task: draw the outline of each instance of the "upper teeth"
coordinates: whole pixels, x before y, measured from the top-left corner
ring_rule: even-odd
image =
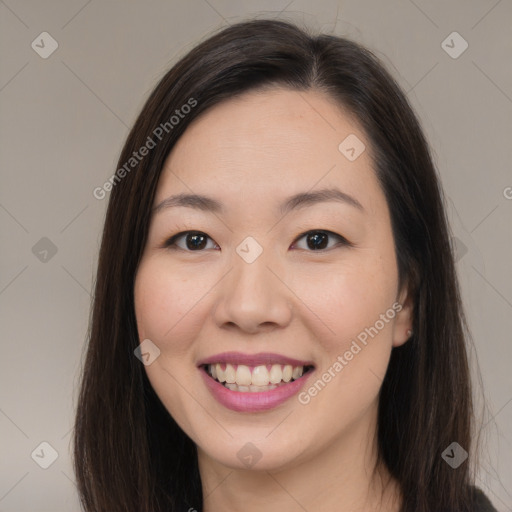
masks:
[[[268,365],[262,365],[254,367],[250,367],[245,365],[238,365],[226,364],[224,369],[220,363],[208,365],[208,373],[215,379],[222,383],[224,382],[244,386],[256,385],[259,386],[266,386],[270,384],[277,384],[282,381],[289,382],[293,379],[297,379],[303,375],[304,367],[302,366],[282,365],[278,364]]]

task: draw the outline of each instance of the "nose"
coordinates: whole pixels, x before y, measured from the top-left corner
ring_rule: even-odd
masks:
[[[214,314],[216,324],[222,328],[237,328],[247,333],[265,332],[284,327],[290,323],[292,315],[292,300],[293,294],[283,281],[278,268],[264,257],[265,252],[250,264],[235,254],[233,261],[233,268],[222,281]]]

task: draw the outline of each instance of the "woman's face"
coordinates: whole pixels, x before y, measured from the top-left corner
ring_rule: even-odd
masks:
[[[405,294],[400,293],[395,252],[387,204],[372,167],[368,149],[369,142],[354,120],[320,92],[279,90],[251,92],[213,107],[190,125],[168,157],[157,190],[147,243],[135,281],[135,305],[140,340],[157,346],[161,353],[144,367],[151,384],[168,411],[198,447],[200,459],[233,468],[284,469],[337,449],[361,454],[361,445],[375,433],[379,389],[386,371],[392,347],[406,342],[411,314]],[[170,199],[178,195],[206,195],[207,199],[190,198]]]

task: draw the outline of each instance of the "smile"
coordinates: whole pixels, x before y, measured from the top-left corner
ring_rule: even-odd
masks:
[[[236,353],[225,353],[210,358],[200,363],[199,367],[205,383],[215,399],[227,408],[240,412],[254,412],[266,410],[276,407],[299,392],[314,369],[312,364],[273,354],[260,354],[253,356]]]
[[[206,365],[206,372],[214,379],[232,391],[241,392],[259,392],[268,391],[298,379],[312,367],[308,366],[293,366],[288,364],[284,365],[280,364],[254,366],[240,365],[224,363]]]

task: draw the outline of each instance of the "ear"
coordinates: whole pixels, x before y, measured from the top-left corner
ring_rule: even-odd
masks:
[[[412,298],[406,283],[403,287],[397,299],[398,304],[400,304],[401,308],[397,313],[394,326],[392,344],[394,348],[402,345],[410,339],[412,335],[414,306]]]

